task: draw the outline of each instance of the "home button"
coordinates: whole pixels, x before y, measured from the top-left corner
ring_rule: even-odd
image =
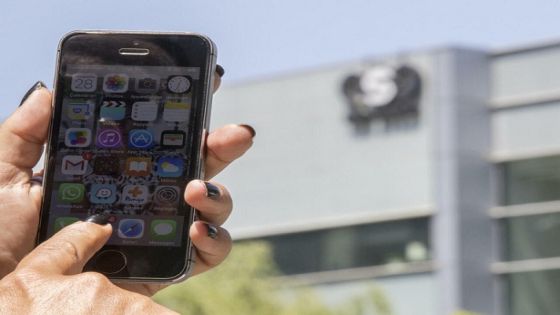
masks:
[[[127,264],[127,260],[125,255],[121,252],[116,250],[107,250],[98,254],[93,263],[94,270],[106,274],[115,274],[121,271],[125,268]]]

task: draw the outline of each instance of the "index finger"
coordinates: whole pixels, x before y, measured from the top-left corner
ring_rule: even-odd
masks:
[[[41,244],[24,258],[18,265],[17,269],[26,268],[32,269],[43,273],[68,275],[80,273],[87,262],[107,241],[111,234],[112,228],[110,224],[102,225],[89,222],[78,222],[65,227],[51,238]]]

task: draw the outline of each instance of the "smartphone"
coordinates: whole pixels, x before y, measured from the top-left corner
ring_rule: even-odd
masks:
[[[54,111],[51,123],[45,161],[44,189],[37,243],[44,241],[65,226],[96,213],[104,213],[110,216],[113,232],[108,242],[86,265],[85,270],[101,272],[116,281],[159,282],[174,282],[187,278],[193,266],[193,250],[188,231],[196,216],[196,210],[186,204],[183,198],[186,184],[193,179],[203,177],[204,142],[209,122],[216,56],[216,47],[210,39],[201,35],[189,33],[155,33],[133,32],[78,31],[66,35],[59,43],[53,100]]]

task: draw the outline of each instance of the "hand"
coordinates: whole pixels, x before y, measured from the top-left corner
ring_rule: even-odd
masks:
[[[0,227],[3,231],[0,235],[0,278],[12,271],[20,260],[32,250],[37,229],[42,190],[40,184],[32,179],[32,169],[41,156],[43,145],[46,140],[51,112],[51,95],[45,88],[39,87],[32,92],[20,108],[0,126],[0,180]],[[254,133],[250,127],[235,125],[228,125],[210,133],[207,142],[206,179],[213,177],[234,160],[239,157],[251,146]],[[226,231],[218,228],[218,238],[208,240],[206,226],[198,221],[192,227],[190,233],[196,248],[197,262],[194,273],[200,273],[220,263],[227,255],[231,246],[231,241]],[[231,200],[226,189],[215,183],[221,192],[220,198],[208,199],[200,182],[196,181],[189,184],[185,194],[187,201],[201,212],[201,219],[216,225],[222,224],[231,211]],[[128,289],[148,294],[154,293],[159,287],[150,285],[122,285]],[[220,84],[219,76],[216,76],[215,88]]]
[[[111,235],[112,229],[110,224],[103,225],[87,222],[77,222],[65,228],[31,252],[20,262],[15,270],[0,281],[0,314],[159,314],[177,314],[152,301],[148,297],[119,288],[112,283],[104,276],[98,273],[92,272],[81,273],[85,264],[105,243]]]

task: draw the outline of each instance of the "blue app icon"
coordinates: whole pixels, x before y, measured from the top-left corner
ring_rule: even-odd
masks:
[[[138,219],[123,219],[119,221],[118,230],[118,237],[126,239],[138,239],[142,237],[144,233],[144,220]]]
[[[157,172],[158,176],[163,177],[178,177],[182,176],[184,167],[184,161],[182,157],[172,156],[162,156],[157,161]]]
[[[142,149],[148,149],[152,147],[153,143],[153,136],[151,132],[145,129],[132,129],[129,133],[129,139],[128,143],[129,147],[133,148]]]
[[[91,203],[100,204],[110,204],[115,203],[117,198],[116,195],[116,185],[106,184],[92,184],[91,191],[89,199]]]

